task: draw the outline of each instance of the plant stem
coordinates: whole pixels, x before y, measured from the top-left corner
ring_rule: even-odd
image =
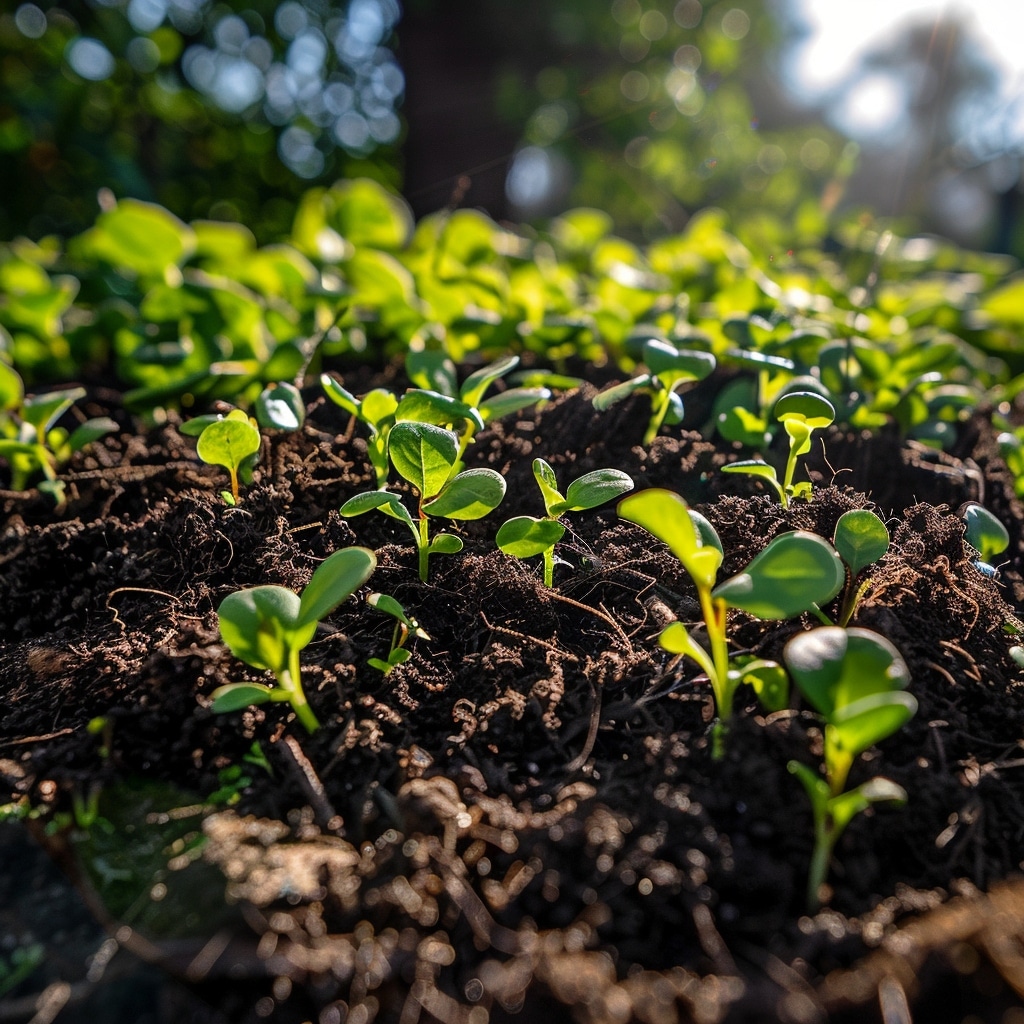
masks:
[[[420,580],[427,583],[429,567],[428,565],[429,551],[429,526],[428,517],[421,512],[419,520],[418,555],[418,567]]]
[[[544,582],[547,587],[553,587],[554,551],[554,547],[543,550],[543,562]]]
[[[815,842],[809,867],[807,894],[807,903],[809,911],[815,913],[820,907],[820,890],[826,879],[836,838],[831,819],[831,815],[826,808],[819,813],[815,812]]]
[[[720,760],[724,755],[725,738],[732,712],[732,689],[729,682],[728,650],[726,632],[726,604],[724,600],[712,598],[710,588],[698,586],[698,594],[711,648],[711,653],[716,677],[711,680],[715,694],[718,717],[712,732],[712,760]]]
[[[312,734],[320,727],[320,723],[309,705],[301,683],[301,672],[298,649],[289,652],[289,667],[282,670],[278,676],[279,685],[289,693],[289,700],[297,717],[308,733]]]

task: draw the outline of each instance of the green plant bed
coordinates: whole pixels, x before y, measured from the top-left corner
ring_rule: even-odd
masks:
[[[0,803],[59,856],[110,928],[123,963],[140,955],[193,995],[190,1020],[344,1020],[343,1006],[366,1021],[833,1021],[877,1019],[879,1000],[903,1000],[926,1020],[995,1019],[1016,1001],[1022,870],[1024,682],[1007,632],[1022,596],[1022,514],[988,422],[976,415],[950,453],[934,457],[886,432],[869,436],[831,426],[805,461],[814,496],[784,506],[755,479],[720,473],[735,446],[675,428],[642,447],[650,409],[638,395],[597,413],[590,384],[478,431],[464,469],[501,472],[507,491],[498,511],[451,525],[463,548],[432,561],[426,582],[406,524],[384,515],[341,517],[344,502],[376,487],[375,469],[347,412],[310,388],[304,425],[267,443],[238,506],[224,504],[222,469],[204,465],[174,424],[108,435],[70,460],[62,512],[36,491],[0,494]],[[740,573],[775,536],[797,530],[832,538],[842,514],[872,507],[887,524],[892,543],[874,566],[850,625],[882,634],[905,660],[917,713],[851,765],[849,788],[881,775],[908,794],[905,806],[880,803],[852,820],[836,841],[818,912],[806,906],[814,827],[807,792],[786,764],[821,768],[822,715],[794,692],[781,710],[766,711],[746,684],[738,688],[722,755],[713,750],[714,696],[698,665],[660,647],[656,637],[675,619],[700,632],[697,592],[677,556],[609,505],[573,513],[556,545],[552,587],[538,559],[510,558],[493,543],[501,522],[538,513],[532,459],[543,458],[561,483],[613,466],[643,489],[672,489],[705,515],[722,542],[721,581]],[[327,556],[356,544],[376,553],[372,578],[323,617],[302,650],[301,683],[316,718],[303,727],[286,700],[215,713],[212,694],[229,683],[274,681],[235,658],[219,633],[217,609],[230,593],[270,584],[301,595]],[[764,620],[733,607],[728,613],[729,652],[782,662],[786,643],[818,619]],[[4,997],[28,1002],[56,981],[73,983],[63,1020],[81,1020],[105,973],[48,957]],[[998,581],[979,573],[956,508],[981,496],[1012,538]],[[365,604],[370,592],[391,595],[417,624],[406,658],[389,660],[396,622]],[[123,801],[140,788],[148,794],[144,822],[132,823]],[[43,919],[23,941],[52,942]],[[86,414],[121,416],[89,397]],[[133,875],[133,842],[145,844]],[[840,594],[822,612],[838,617]]]

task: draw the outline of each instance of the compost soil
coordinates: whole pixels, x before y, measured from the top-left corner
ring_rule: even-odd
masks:
[[[374,483],[360,432],[340,409],[311,392],[304,428],[267,437],[256,477],[235,509],[222,501],[223,471],[201,464],[175,420],[144,430],[100,392],[81,411],[116,415],[123,425],[67,468],[68,504],[59,512],[39,493],[0,492],[0,796],[34,812],[0,828],[0,982],[26,950],[36,966],[0,1000],[0,1020],[426,1022],[637,1022],[1024,1021],[1024,681],[1006,632],[1022,596],[1022,510],[984,414],[963,425],[956,451],[939,454],[890,433],[826,432],[807,462],[815,497],[784,510],[752,481],[718,472],[738,452],[679,428],[641,448],[648,410],[642,397],[596,414],[587,385],[479,434],[467,462],[503,473],[508,496],[494,516],[459,526],[464,552],[434,557],[424,584],[405,527],[379,513],[343,520],[338,507]],[[591,469],[618,467],[637,485],[676,489],[716,525],[726,553],[720,579],[739,570],[778,533],[800,527],[829,537],[842,512],[866,506],[885,517],[893,537],[853,621],[888,636],[908,662],[919,713],[857,764],[850,783],[880,774],[902,785],[910,800],[856,817],[837,846],[822,911],[807,914],[805,888],[812,841],[811,808],[786,762],[820,763],[819,721],[801,705],[767,716],[744,688],[722,761],[710,757],[711,690],[692,664],[674,659],[655,642],[666,622],[699,620],[694,591],[678,560],[610,507],[571,516],[550,590],[536,565],[497,552],[493,532],[509,516],[542,512],[530,465],[534,456],[547,458],[563,485]],[[221,684],[260,676],[233,657],[218,636],[216,606],[232,590],[272,582],[300,591],[325,556],[356,542],[375,549],[379,564],[367,587],[329,616],[304,654],[303,683],[323,727],[308,736],[284,703],[215,715],[209,695]],[[957,508],[980,500],[1009,526],[1011,545],[997,580],[976,569]],[[385,676],[366,662],[387,656],[394,624],[364,603],[370,589],[395,596],[430,635],[411,644],[412,657]],[[731,612],[732,648],[778,659],[787,638],[816,621],[766,622]]]

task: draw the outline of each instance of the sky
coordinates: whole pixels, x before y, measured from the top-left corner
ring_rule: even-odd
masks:
[[[874,44],[884,44],[896,28],[909,22],[930,20],[947,13],[961,15],[973,29],[990,62],[1001,73],[1003,98],[1007,103],[1024,94],[1024,0],[855,0],[793,0],[796,16],[808,32],[784,66],[791,87],[800,95],[816,100],[839,88],[855,69],[859,54]],[[882,76],[872,76],[837,95],[834,116],[838,126],[856,136],[867,136],[898,128],[899,91],[896,83]],[[1024,117],[1020,132],[1024,138]]]

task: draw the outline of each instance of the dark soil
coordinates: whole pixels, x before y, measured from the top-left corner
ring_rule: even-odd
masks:
[[[222,471],[202,465],[172,422],[139,434],[130,422],[70,467],[68,507],[59,515],[37,494],[0,493],[0,796],[47,812],[0,828],[0,987],[15,951],[39,944],[43,962],[0,1001],[0,1020],[425,1022],[672,1021],[1022,1021],[1024,1015],[1024,728],[1024,683],[1004,630],[1024,594],[1024,516],[984,415],[965,425],[958,452],[938,455],[895,436],[829,433],[809,463],[815,498],[785,511],[743,479],[716,472],[732,452],[688,431],[639,447],[647,413],[642,400],[595,414],[586,387],[481,434],[468,459],[504,473],[509,492],[498,514],[463,527],[464,553],[432,558],[430,583],[421,584],[403,526],[378,514],[343,521],[339,505],[373,483],[363,444],[341,410],[313,395],[303,431],[269,439],[256,480],[235,510],[221,502]],[[777,533],[800,527],[829,536],[844,510],[871,506],[888,519],[893,539],[854,621],[887,635],[907,660],[920,710],[907,726],[857,763],[851,783],[880,773],[904,786],[910,801],[855,818],[836,849],[826,910],[803,912],[811,837],[810,805],[786,761],[815,763],[821,740],[815,717],[799,706],[765,717],[743,690],[723,761],[709,756],[710,688],[655,643],[671,619],[698,620],[694,591],[678,562],[643,531],[618,520],[612,508],[571,516],[553,590],[542,586],[538,567],[496,552],[492,536],[504,518],[541,511],[529,464],[539,454],[565,482],[591,469],[615,465],[643,486],[677,489],[716,525],[727,554],[720,578],[739,570]],[[392,623],[353,599],[331,616],[304,655],[304,684],[323,727],[309,737],[281,703],[223,716],[209,710],[215,687],[253,675],[220,642],[215,607],[233,589],[271,582],[300,590],[324,556],[355,542],[375,548],[380,562],[368,588],[396,596],[430,634],[387,678],[366,663],[387,654]],[[976,570],[955,509],[978,499],[1008,524],[1013,543],[998,581]],[[731,613],[733,647],[773,658],[803,622],[768,623]]]

